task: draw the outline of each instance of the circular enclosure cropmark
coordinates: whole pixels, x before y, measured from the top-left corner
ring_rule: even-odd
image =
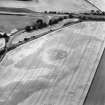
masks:
[[[60,60],[61,60],[67,57],[67,51],[60,49],[51,49],[46,53],[48,53],[49,59],[53,61]]]
[[[45,50],[44,50],[42,55],[42,59],[45,63],[50,64],[58,64],[62,63],[65,58],[67,58],[68,54],[68,49],[62,48],[50,48]]]

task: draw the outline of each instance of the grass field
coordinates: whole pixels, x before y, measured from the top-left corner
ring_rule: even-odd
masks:
[[[45,20],[46,18],[43,16],[37,16],[33,17],[27,16],[19,16],[5,15],[0,15],[0,31],[2,31],[7,32],[7,33],[16,28],[23,28],[28,25],[32,25],[31,24],[36,22],[37,19],[41,19]]]

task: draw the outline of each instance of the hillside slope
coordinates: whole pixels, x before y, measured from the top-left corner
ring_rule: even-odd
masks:
[[[18,7],[22,8],[20,7],[24,8],[23,7],[32,9],[33,10],[37,11],[52,10],[63,11],[67,11],[71,12],[76,11],[78,12],[79,10],[79,12],[84,11],[91,10],[89,9],[94,9],[93,6],[91,6],[88,2],[87,4],[86,0],[38,0],[40,1],[27,2],[13,1],[8,1],[4,2],[6,1],[0,1],[0,6],[11,7]],[[7,5],[6,3],[7,3],[9,4]]]

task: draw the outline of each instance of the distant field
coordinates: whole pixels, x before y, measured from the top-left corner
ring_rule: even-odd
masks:
[[[3,1],[0,1],[0,6],[9,7],[15,7],[24,8],[28,8],[34,11],[39,11],[50,10],[65,11],[72,11],[70,12],[74,11],[78,11],[76,12],[81,11],[86,11],[91,9],[95,9],[93,6],[86,2],[88,0],[33,0],[33,2],[26,2],[16,1],[18,2],[14,1],[5,1],[7,2]],[[8,6],[7,4],[8,2]]]
[[[0,13],[1,11],[8,12],[13,12],[26,13],[35,13],[35,11],[29,10],[31,9],[23,8],[19,8],[15,7],[17,8],[5,7],[7,8],[3,7],[0,7]]]
[[[0,11],[15,12],[20,13],[18,12],[30,13],[28,12],[34,13],[34,11],[43,11],[48,10],[46,11],[53,10],[59,11],[76,12],[81,12],[88,11],[96,8],[93,7],[93,6],[88,3],[86,3],[86,0],[78,0],[78,3],[77,0],[51,0],[53,1],[49,0],[41,0],[39,1],[28,2],[24,2],[8,1],[0,1]],[[28,24],[32,23],[34,21],[38,18],[37,16],[33,18],[34,17],[30,17],[14,16],[0,15],[0,31],[4,31],[9,32],[14,28],[19,28],[23,27]],[[8,5],[6,4],[7,2],[8,4]],[[16,8],[11,8],[14,7]],[[32,10],[29,10],[30,9]]]
[[[43,16],[38,17],[40,16],[33,17],[23,16],[19,16],[5,15],[0,15],[0,31],[4,31],[8,33],[9,32],[13,29],[16,28],[22,28],[27,25],[29,25],[36,21],[36,20],[40,18],[45,19],[45,17]]]

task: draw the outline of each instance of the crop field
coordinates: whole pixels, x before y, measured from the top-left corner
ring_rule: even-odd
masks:
[[[0,105],[83,105],[84,101],[93,78],[98,64],[104,48],[105,36],[104,34],[105,30],[105,24],[100,22],[84,22],[69,26],[56,31],[50,33],[42,37],[27,43],[7,53],[3,60],[0,64]],[[31,2],[27,3],[19,2],[11,2],[13,1],[8,2],[8,6],[13,6],[13,4],[17,4],[14,6],[26,7],[34,11],[42,11],[46,10],[50,11],[50,10],[74,12],[81,12],[88,11],[92,9],[97,10],[97,9],[88,3],[84,0],[45,0],[41,0],[38,2]],[[36,21],[38,19],[42,17],[45,21],[47,17],[42,15],[33,17],[25,16],[14,16],[0,15],[0,31],[10,32],[13,28],[20,28],[30,24]],[[15,41],[24,38],[21,36],[36,35],[43,30],[38,31],[34,31],[30,33],[24,33],[19,35]],[[1,5],[6,7],[5,2],[1,1]]]

